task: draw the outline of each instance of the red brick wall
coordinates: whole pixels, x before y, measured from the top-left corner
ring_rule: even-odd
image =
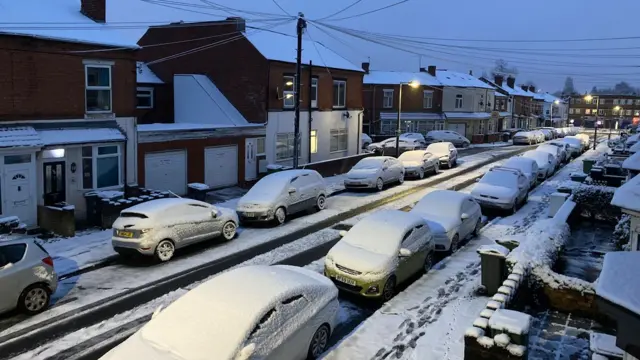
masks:
[[[174,123],[174,111],[173,88],[173,84],[139,84],[138,87],[149,87],[154,88],[154,105],[152,109],[136,109],[135,114],[138,124],[165,123]]]
[[[89,50],[99,48],[94,46],[51,41],[18,36],[0,36],[0,116],[0,120],[84,118],[85,112],[85,71],[83,60],[103,60],[116,62],[112,69],[112,93],[113,111],[118,116],[133,116],[135,107],[136,67],[133,51],[112,51],[92,53],[71,54],[67,51]]]

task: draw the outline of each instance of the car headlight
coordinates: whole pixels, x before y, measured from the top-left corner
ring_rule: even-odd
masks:
[[[144,229],[140,230],[142,234],[144,234],[149,232],[153,229]]]

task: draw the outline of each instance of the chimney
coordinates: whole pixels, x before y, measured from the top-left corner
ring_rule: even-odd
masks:
[[[423,67],[421,67],[419,68],[420,72],[422,72],[426,73],[427,71],[427,69]]]
[[[98,23],[106,23],[106,0],[81,0],[81,7],[80,12],[85,16],[89,18]]]
[[[510,76],[508,77],[507,78],[507,86],[511,88],[515,88],[515,78],[511,76]]]
[[[528,91],[528,86],[526,85],[521,85],[521,89],[526,92]]]
[[[503,85],[504,77],[501,75],[495,75],[494,79],[495,84],[501,87]]]
[[[529,90],[530,92],[534,92],[535,94],[536,90],[534,86],[529,86]]]
[[[236,26],[236,31],[243,32],[246,30],[246,22],[244,18],[240,17],[228,17],[225,21]]]
[[[435,77],[436,75],[436,66],[432,65],[429,65],[427,69],[427,71],[430,75]]]
[[[366,74],[369,74],[370,64],[369,62],[362,62],[361,66],[363,70],[364,70]]]
[[[469,70],[469,75],[473,76],[473,74],[472,70]]]

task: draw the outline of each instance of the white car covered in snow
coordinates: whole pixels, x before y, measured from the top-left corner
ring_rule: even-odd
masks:
[[[405,172],[403,165],[398,159],[387,156],[372,156],[360,160],[357,164],[353,166],[351,170],[345,174],[344,185],[346,189],[371,188],[381,191],[386,184],[395,183],[401,184],[404,182]]]
[[[487,172],[474,187],[471,192],[471,196],[479,203],[482,208],[508,210],[513,214],[517,212],[517,209],[527,201],[528,195],[529,183],[525,175],[520,171],[515,169],[500,167],[494,167]]]
[[[513,136],[512,141],[514,145],[530,145],[538,143],[538,136],[532,132],[526,131],[522,131],[515,133]]]
[[[245,266],[225,272],[203,283],[179,298],[165,309],[156,311],[152,319],[133,335],[103,356],[100,360],[197,360],[208,359],[231,360],[267,359],[290,360],[317,359],[328,347],[331,332],[335,329],[339,307],[337,289],[332,282],[316,272],[299,267],[278,265],[274,266]]]
[[[538,179],[543,180],[547,178],[553,174],[556,168],[556,162],[555,158],[551,154],[547,152],[534,150],[530,150],[522,154],[522,157],[528,158],[532,159],[536,161],[538,165]]]
[[[439,142],[437,143],[432,143],[427,147],[426,151],[434,155],[439,161],[439,167],[446,166],[447,168],[451,168],[457,165],[458,152],[455,146],[450,142]]]
[[[583,152],[584,148],[583,142],[579,139],[571,136],[565,136],[561,141],[569,145],[571,149],[571,153],[574,158],[579,156]]]
[[[571,156],[571,150],[569,144],[565,143],[560,140],[555,140],[553,141],[547,142],[545,145],[555,146],[559,148],[560,148],[561,158],[562,158],[560,162],[565,163],[569,161]]]
[[[390,154],[394,155],[397,142],[399,141],[399,146],[401,151],[407,151],[419,149],[423,149],[425,146],[424,142],[419,139],[413,138],[407,138],[401,136],[398,140],[394,137],[384,140],[380,142],[372,143],[366,149],[377,154],[378,155]]]
[[[326,207],[326,185],[321,175],[314,170],[300,169],[298,170],[286,170],[273,173],[266,176],[257,182],[239,201],[236,208],[239,218],[243,223],[258,222],[267,222],[274,221],[278,224],[283,224],[288,216],[298,213],[311,210],[321,211]]]
[[[123,210],[113,224],[112,246],[116,252],[124,256],[138,255],[154,256],[160,261],[168,261],[174,256],[175,250],[195,243],[221,237],[228,242],[235,237],[239,221],[237,215],[233,210],[221,207],[216,207],[205,202],[184,198],[168,198],[148,201]]]
[[[472,235],[477,235],[482,225],[482,215],[480,207],[476,201],[469,195],[464,193],[448,190],[436,190],[426,195],[414,206],[410,212],[420,216],[427,221],[434,237],[436,251],[446,251],[451,253],[455,252],[459,248],[461,241]]]
[[[508,159],[503,165],[503,167],[517,169],[521,171],[527,178],[529,182],[529,189],[532,189],[536,185],[538,177],[538,166],[537,161],[533,159],[520,156],[515,156]]]
[[[470,145],[470,141],[465,137],[458,133],[454,131],[448,130],[432,130],[427,133],[425,139],[427,143],[444,142],[450,142],[456,146],[465,148]]]
[[[406,176],[416,177],[420,179],[424,178],[425,174],[437,174],[439,167],[439,159],[431,153],[424,150],[412,150],[414,151],[403,152],[398,159],[404,167]]]
[[[362,134],[361,135],[361,148],[363,149],[367,149],[369,145],[373,143],[372,138],[368,135],[364,133]]]
[[[562,149],[558,147],[552,145],[544,144],[540,144],[536,149],[536,151],[548,152],[549,153],[554,157],[555,163],[555,170],[557,170],[560,166],[564,157],[562,153]]]
[[[366,297],[388,301],[395,295],[397,285],[410,279],[414,274],[429,270],[433,264],[434,242],[429,226],[425,220],[418,215],[397,210],[380,210],[359,221],[348,231],[341,232],[342,239],[331,248],[326,257],[324,274],[332,280],[340,289]]]

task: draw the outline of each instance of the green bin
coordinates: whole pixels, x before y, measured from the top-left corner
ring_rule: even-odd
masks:
[[[586,174],[590,174],[592,168],[596,161],[592,159],[587,159],[583,160],[583,173]]]
[[[492,296],[497,293],[498,290],[504,281],[508,276],[508,272],[506,266],[506,257],[510,251],[505,247],[498,244],[493,245],[484,245],[479,247],[477,251],[480,255],[481,259],[481,283],[485,288],[488,296]]]

